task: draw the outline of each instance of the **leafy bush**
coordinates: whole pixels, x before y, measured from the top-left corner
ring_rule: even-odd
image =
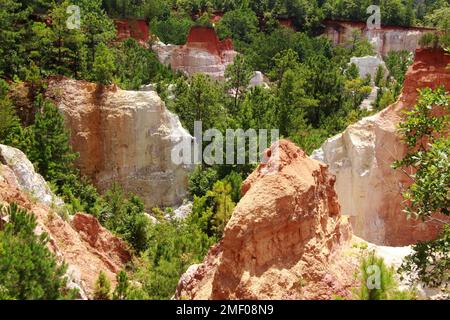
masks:
[[[448,282],[450,278],[449,272],[450,268],[449,250],[450,246],[450,228],[447,224],[440,235],[436,240],[420,242],[412,246],[414,253],[406,257],[399,271],[403,276],[407,275],[412,283],[419,281],[430,287],[436,288],[439,287],[448,294]]]
[[[441,213],[445,215],[450,215],[450,197],[447,189],[450,184],[450,163],[448,159],[448,151],[450,147],[450,139],[448,135],[450,121],[449,110],[449,102],[450,96],[442,87],[435,90],[427,88],[420,91],[420,96],[417,103],[411,111],[406,112],[406,116],[399,126],[399,130],[407,147],[407,153],[402,160],[396,161],[392,167],[397,168],[412,168],[415,173],[411,176],[413,183],[403,194],[407,203],[406,212],[409,216],[413,215],[417,218],[426,219],[435,213]],[[444,116],[437,116],[435,112],[444,112]]]
[[[413,216],[426,222],[433,221],[443,225],[443,232],[436,240],[421,242],[413,246],[414,253],[406,258],[401,270],[404,273],[408,274],[412,281],[420,281],[428,285],[436,287],[443,285],[448,295],[449,265],[450,261],[448,252],[450,237],[448,221],[433,217],[437,212],[446,216],[450,216],[450,196],[448,191],[450,184],[450,165],[448,154],[450,147],[450,139],[448,135],[450,121],[449,110],[449,94],[442,88],[434,89],[427,88],[420,91],[420,95],[417,103],[411,111],[406,112],[405,119],[399,124],[399,129],[407,148],[407,152],[403,159],[395,162],[393,167],[401,170],[411,177],[413,182],[403,193],[405,200],[405,211],[408,217]]]

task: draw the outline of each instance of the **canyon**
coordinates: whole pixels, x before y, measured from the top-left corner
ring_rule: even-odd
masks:
[[[402,118],[403,111],[413,106],[418,96],[417,88],[444,86],[450,89],[450,75],[446,68],[450,60],[441,50],[417,50],[414,64],[408,69],[403,91],[398,101],[384,110],[349,127],[342,133],[330,139],[309,157],[291,142],[284,140],[265,151],[265,160],[243,183],[241,191],[243,197],[237,205],[225,229],[222,240],[211,248],[202,263],[191,266],[181,277],[175,295],[177,299],[330,299],[337,296],[352,299],[352,288],[357,287],[358,247],[363,244],[385,259],[386,263],[398,267],[406,255],[412,253],[410,245],[422,240],[436,239],[442,225],[431,222],[426,223],[407,219],[403,209],[402,189],[410,183],[403,174],[391,168],[391,164],[405,154],[405,149],[397,132],[397,127]],[[426,290],[420,294],[427,296]]]
[[[380,55],[385,56],[391,51],[407,50],[408,51],[413,52],[420,47],[419,42],[420,38],[426,33],[435,32],[435,29],[416,27],[382,26],[379,28],[369,29],[366,22],[359,22],[332,20],[327,20],[323,23],[325,28],[324,33],[332,42],[335,45],[348,43],[352,39],[352,35],[355,30],[359,31],[362,35],[366,36],[369,41],[374,47],[376,52]]]
[[[132,192],[142,198],[148,211],[157,206],[167,207],[180,205],[187,194],[188,174],[192,168],[188,165],[175,165],[171,159],[171,151],[173,146],[181,141],[191,141],[191,136],[182,126],[177,116],[167,110],[164,103],[155,91],[125,91],[113,86],[106,87],[87,82],[61,78],[49,80],[46,96],[53,101],[65,117],[67,126],[70,132],[72,148],[80,154],[76,163],[82,174],[89,178],[102,191],[111,187],[113,183],[118,183],[128,192]]]
[[[174,70],[182,72],[187,75],[191,76],[197,73],[202,73],[207,75],[216,80],[224,80],[224,74],[227,66],[233,63],[234,59],[238,53],[233,50],[233,45],[231,39],[219,40],[219,39],[213,28],[205,27],[192,27],[190,31],[185,45],[179,45],[165,44],[160,42],[153,45],[152,48],[157,55],[161,63],[168,65]]]
[[[440,224],[431,222],[425,224],[418,221],[408,220],[403,212],[403,204],[402,191],[410,183],[410,179],[400,171],[391,169],[391,165],[394,161],[402,158],[406,151],[397,132],[398,125],[402,118],[403,111],[414,105],[418,95],[417,89],[428,87],[435,88],[441,85],[450,90],[450,74],[446,68],[450,61],[450,57],[441,50],[429,50],[421,49],[416,52],[415,60],[407,72],[403,90],[398,101],[375,115],[365,118],[349,127],[342,133],[326,141],[320,149],[313,152],[312,158],[322,161],[330,166],[330,171],[336,175],[336,190],[342,209],[342,214],[349,216],[355,234],[370,242],[381,245],[400,246],[412,244],[419,240],[429,240],[435,238],[439,231]]]
[[[79,213],[70,218],[65,211],[64,204],[61,199],[54,195],[42,176],[36,173],[31,163],[20,150],[0,144],[0,203],[5,204],[16,203],[33,214],[37,220],[36,234],[48,233],[49,238],[48,247],[55,254],[58,261],[67,263],[68,267],[66,274],[68,281],[68,288],[78,289],[80,299],[92,298],[96,281],[100,271],[104,272],[106,277],[114,286],[116,282],[116,275],[131,259],[131,252],[127,244],[107,231],[93,216]]]
[[[408,71],[400,98],[387,108],[350,126],[343,132],[329,139],[309,156],[292,142],[282,139],[264,151],[264,161],[243,181],[240,198],[219,242],[212,246],[202,262],[189,267],[179,280],[174,299],[352,299],[359,283],[358,274],[362,247],[373,249],[391,265],[399,266],[406,255],[411,253],[410,245],[422,240],[434,239],[441,230],[441,224],[406,219],[402,192],[411,182],[402,172],[391,168],[391,164],[405,155],[406,150],[397,131],[404,112],[414,105],[420,88],[443,86],[450,90],[449,56],[440,50],[418,49]],[[188,178],[194,166],[174,163],[171,158],[173,147],[181,142],[192,144],[195,139],[182,126],[178,116],[170,112],[151,84],[138,91],[122,90],[114,85],[101,85],[59,76],[48,78],[44,97],[53,101],[64,117],[73,150],[80,154],[75,165],[102,193],[117,182],[126,192],[137,194],[144,202],[146,211],[151,212],[154,207],[180,207],[167,217],[185,219],[194,210],[195,202],[189,202]],[[104,228],[94,216],[80,212],[70,216],[65,205],[20,150],[0,144],[0,204],[15,203],[33,213],[37,219],[37,234],[44,232],[49,235],[48,247],[56,256],[58,261],[67,263],[68,287],[78,289],[80,299],[92,299],[99,271],[103,271],[113,287],[117,283],[116,274],[127,267],[134,257],[128,244]],[[152,47],[161,62],[189,76],[201,73],[223,82],[226,67],[232,63],[237,54],[230,39],[219,40],[213,28],[193,27],[184,46],[156,43]],[[365,24],[334,21],[326,23],[326,34],[336,44],[345,43],[351,36],[351,29],[359,29],[374,43],[379,56],[398,49],[416,50],[420,36],[431,29],[417,28],[384,27],[378,30],[365,30]],[[132,37],[145,46],[150,33],[142,21],[115,20],[119,41]],[[352,58],[362,78],[369,73],[373,81],[378,66],[388,70],[380,56]],[[32,103],[26,99],[28,93],[20,86],[22,103],[15,102],[22,120],[31,124]],[[260,72],[256,72],[249,85],[269,88],[268,79]],[[375,87],[360,107],[370,111],[379,89]],[[162,221],[148,215],[154,224]]]

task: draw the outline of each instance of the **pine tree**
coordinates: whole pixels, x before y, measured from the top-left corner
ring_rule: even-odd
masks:
[[[104,44],[102,43],[97,46],[96,51],[95,58],[93,66],[93,73],[92,78],[97,82],[106,85],[111,83],[112,81],[115,69],[114,56],[111,50]]]
[[[16,113],[15,109],[12,103],[7,95],[8,89],[8,85],[4,80],[0,79],[0,143],[6,144],[10,144],[14,137],[18,135],[20,131],[20,120]]]
[[[71,29],[67,28],[67,22],[69,18],[69,13],[67,13],[67,9],[70,4],[68,0],[64,0],[62,3],[55,2],[53,5],[49,14],[52,21],[51,27],[53,45],[51,46],[52,50],[52,62],[54,71],[59,74],[63,74],[68,76],[72,75],[76,75],[81,67],[81,53],[83,44],[85,41],[85,37],[81,31],[75,28]]]
[[[86,73],[88,79],[90,71],[93,67],[98,45],[107,43],[115,37],[115,28],[111,19],[107,16],[106,12],[102,9],[102,0],[76,0],[71,3],[80,6],[81,12],[81,32],[85,35],[86,39],[87,53],[86,70],[83,71]]]
[[[77,158],[77,154],[73,153],[69,143],[69,133],[66,131],[64,119],[56,107],[50,102],[42,99],[42,96],[39,95],[36,100],[39,111],[36,115],[34,124],[30,128],[33,135],[32,149],[28,155],[29,159],[34,163],[38,171],[46,180],[51,182],[58,187],[62,187],[66,181],[68,176],[74,173],[73,161]]]
[[[19,73],[20,66],[24,64],[25,60],[24,54],[25,48],[23,44],[23,40],[26,32],[26,22],[31,10],[22,6],[21,2],[12,0],[0,0],[0,58],[0,71],[3,71],[5,76],[11,78]]]
[[[116,275],[117,283],[113,295],[113,300],[126,300],[127,298],[128,291],[129,287],[128,277],[125,271],[121,271]]]
[[[103,271],[100,271],[98,278],[95,285],[94,298],[96,300],[110,300],[110,283],[105,274]]]
[[[247,62],[243,56],[239,55],[234,59],[233,64],[228,66],[225,72],[225,76],[227,79],[227,89],[231,90],[233,94],[234,98],[233,114],[239,110],[239,105],[242,98],[246,91],[253,74],[251,67]]]
[[[383,81],[385,77],[385,73],[383,68],[380,64],[377,69],[377,71],[375,77],[375,81],[374,79],[375,84],[377,87],[381,87],[382,85],[382,81]]]
[[[11,299],[25,300],[30,299],[47,299],[51,300],[64,298],[68,298],[64,292],[67,279],[64,277],[66,269],[66,265],[58,265],[55,256],[47,249],[48,235],[44,233],[38,236],[34,231],[37,225],[35,216],[20,208],[16,204],[12,204],[6,208],[0,207],[0,211],[5,215],[9,217],[9,221],[0,232],[0,296],[3,295]]]

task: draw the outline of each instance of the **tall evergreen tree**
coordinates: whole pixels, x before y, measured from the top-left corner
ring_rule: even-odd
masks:
[[[33,133],[32,151],[28,155],[29,159],[35,164],[38,171],[47,180],[53,183],[58,187],[62,187],[71,173],[74,174],[73,162],[77,156],[72,150],[69,143],[69,134],[66,129],[63,117],[55,106],[49,101],[43,100],[42,96],[38,96],[36,102],[39,107],[39,111],[36,115],[34,124],[30,128]]]
[[[251,67],[247,62],[243,56],[239,55],[234,59],[233,64],[228,66],[225,72],[225,76],[227,79],[227,88],[232,91],[234,98],[233,110],[232,111],[234,115],[239,109],[239,105],[246,91],[253,74]]]
[[[25,49],[23,41],[26,32],[27,19],[32,10],[24,6],[20,2],[12,0],[0,0],[0,72],[3,72],[5,76],[12,78],[15,75],[19,74],[20,68],[24,63],[25,61],[24,53]]]
[[[0,291],[9,298],[24,300],[48,299],[53,300],[64,298],[68,298],[65,293],[65,287],[67,279],[64,277],[66,265],[58,265],[55,256],[47,249],[48,235],[44,233],[38,236],[34,231],[37,225],[35,216],[18,207],[15,203],[5,208],[0,206],[1,213],[9,217],[9,221],[2,231],[0,228]]]

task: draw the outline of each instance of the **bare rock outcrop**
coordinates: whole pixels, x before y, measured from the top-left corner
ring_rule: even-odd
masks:
[[[112,87],[103,87],[89,82],[66,79],[53,79],[49,81],[46,95],[53,100],[65,117],[67,126],[71,134],[71,145],[80,156],[76,163],[82,174],[90,178],[95,185],[102,191],[108,188],[115,182],[121,184],[126,191],[139,195],[144,201],[148,210],[156,206],[172,206],[181,204],[187,193],[188,174],[191,168],[185,165],[177,165],[172,162],[171,153],[173,146],[182,141],[188,141],[191,136],[182,126],[177,116],[167,110],[164,103],[155,91],[127,91]]]
[[[27,158],[20,150],[6,146],[0,144],[0,203],[6,204],[15,203],[31,212],[36,216],[38,225],[35,232],[39,234],[45,231],[49,236],[49,249],[54,252],[60,262],[65,261],[68,265],[67,275],[69,280],[69,287],[79,289],[80,298],[86,299],[92,297],[99,272],[103,271],[112,284],[116,283],[116,273],[120,271],[131,258],[131,254],[126,244],[102,227],[94,217],[84,214],[75,215],[72,222],[63,219],[64,209],[62,201],[53,194],[44,179],[34,171],[33,166]],[[30,181],[36,182],[30,185]]]
[[[122,41],[131,38],[135,39],[140,44],[146,46],[150,37],[149,36],[149,29],[147,21],[143,19],[114,19],[114,23],[116,30],[116,36],[119,41]]]
[[[360,78],[363,79],[368,75],[371,77],[371,81],[373,84],[379,67],[381,67],[384,71],[384,75],[386,78],[388,71],[384,61],[380,57],[376,56],[365,56],[363,57],[352,57],[349,62],[355,64],[358,69]]]
[[[443,51],[437,50],[417,50],[414,63],[409,69],[407,73],[402,94],[398,101],[384,110],[377,114],[366,118],[350,126],[342,133],[326,141],[321,148],[313,153],[312,157],[329,165],[332,173],[336,174],[336,189],[342,209],[342,214],[350,217],[354,233],[365,240],[379,245],[402,246],[412,244],[420,240],[427,240],[435,238],[439,231],[440,224],[430,223],[425,224],[418,221],[408,220],[402,211],[404,207],[402,194],[402,190],[410,183],[410,179],[399,170],[393,170],[390,164],[404,156],[406,150],[397,132],[398,125],[402,118],[403,112],[415,104],[419,88],[445,86],[448,91],[450,87],[450,74],[446,67],[450,62],[450,57],[445,55]]]
[[[420,47],[419,42],[420,38],[426,33],[433,32],[437,30],[420,27],[383,26],[378,29],[369,29],[365,22],[340,21],[326,20],[324,22],[325,30],[325,34],[335,45],[340,44],[344,44],[351,40],[353,31],[358,29],[371,42],[376,52],[381,55],[386,55],[392,51],[396,51],[405,50],[413,52]]]
[[[352,272],[356,267],[356,263],[342,254],[352,235],[351,228],[347,220],[340,215],[340,208],[334,188],[335,177],[327,172],[327,166],[309,158],[305,153],[289,141],[283,140],[266,151],[267,162],[259,166],[244,183],[242,189],[243,196],[226,227],[222,241],[211,248],[202,264],[191,266],[188,271],[180,280],[175,297],[193,299],[330,299],[333,294],[348,297],[355,280]]]
[[[225,70],[228,65],[232,64],[238,52],[233,50],[233,46],[231,40],[227,39],[220,41],[213,28],[203,27],[192,27],[185,45],[177,45],[158,43],[153,45],[152,48],[157,55],[160,62],[171,66],[173,70],[181,71],[189,76],[199,73],[207,74],[216,80],[224,80],[224,76]]]

